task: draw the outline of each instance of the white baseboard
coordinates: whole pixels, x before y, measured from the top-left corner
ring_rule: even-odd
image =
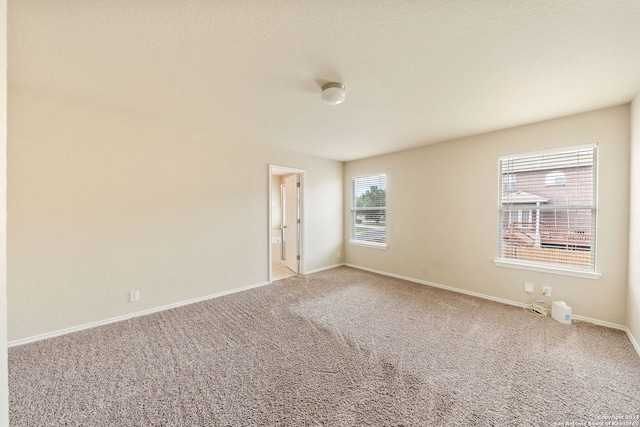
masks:
[[[75,332],[121,321],[179,307],[263,286],[268,285],[270,282],[263,282],[236,289],[221,292],[176,303],[145,310],[73,327],[8,342],[7,347],[13,347]],[[311,274],[339,267],[346,266],[412,282],[481,298],[509,305],[520,307],[525,307],[524,303],[501,298],[431,282],[360,266],[346,263],[341,263],[312,270],[304,274]],[[640,357],[640,346],[631,332],[626,326],[577,315],[574,314],[573,318],[598,325],[625,331],[635,350]]]
[[[126,320],[136,317],[142,316],[191,304],[258,287],[270,284],[268,281],[255,284],[240,288],[209,295],[158,307],[115,317],[55,331],[16,340],[8,342],[7,347],[14,347],[34,342],[67,334]],[[310,274],[338,267],[345,265],[341,263],[316,269],[307,272],[304,274]]]
[[[339,263],[339,264],[330,265],[330,266],[323,267],[305,272],[304,274],[311,274],[339,267],[347,265],[343,263]]]
[[[59,336],[92,328],[122,321],[137,317],[155,313],[199,302],[263,286],[270,284],[267,282],[263,282],[217,293],[158,307],[137,312],[102,320],[64,329],[12,341],[8,342],[7,347],[14,347],[42,340]]]
[[[640,356],[640,346],[638,342],[635,338],[631,332],[628,327],[625,327],[625,331],[627,334],[627,335],[635,349],[639,356]]]
[[[525,307],[524,303],[501,298],[479,293],[432,282],[422,280],[410,277],[382,271],[356,265],[350,264],[345,264],[346,266],[396,278],[434,287],[481,298],[509,305],[520,307]]]
[[[525,307],[524,303],[501,298],[462,289],[422,280],[396,274],[386,272],[352,264],[346,264],[346,266],[375,273],[408,281],[434,287],[481,298],[509,305],[520,307]],[[602,326],[625,331],[637,353],[640,357],[640,347],[628,328],[626,326],[578,315],[572,315],[574,319],[591,323]]]

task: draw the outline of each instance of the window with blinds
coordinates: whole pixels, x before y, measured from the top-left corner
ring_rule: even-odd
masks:
[[[527,264],[535,264],[565,269],[595,271],[596,205],[596,146],[589,146],[558,152],[504,157],[500,159],[500,190],[498,259]]]
[[[351,232],[351,243],[362,244],[385,247],[386,245],[386,175],[383,174],[353,178],[352,187]]]

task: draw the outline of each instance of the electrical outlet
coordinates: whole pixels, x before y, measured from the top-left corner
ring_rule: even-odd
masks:
[[[423,273],[428,273],[428,266],[426,264],[422,264],[421,267],[422,274]]]
[[[129,292],[129,300],[130,302],[134,302],[139,301],[139,290],[133,290]]]
[[[341,251],[338,251],[337,253],[337,257],[338,259],[341,258]]]
[[[534,292],[534,284],[530,282],[525,282],[524,285],[524,292],[530,294]]]
[[[543,286],[542,289],[542,295],[545,296],[550,297],[552,294],[552,288],[549,286]]]

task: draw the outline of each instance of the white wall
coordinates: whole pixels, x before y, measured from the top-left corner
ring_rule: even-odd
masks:
[[[6,167],[7,113],[6,103],[7,97],[7,6],[6,0],[0,0],[0,120],[0,230],[0,286],[0,426],[9,426],[9,411],[7,351],[7,294],[6,217],[6,186],[7,182]]]
[[[381,250],[345,244],[346,263],[356,265],[518,302],[524,300],[523,283],[530,280],[536,287],[536,297],[541,297],[541,285],[553,286],[553,300],[565,300],[576,314],[618,324],[626,324],[629,187],[629,105],[607,109],[437,144],[345,164],[345,243],[349,238],[350,185],[352,176],[387,173],[387,250]],[[599,143],[599,196],[597,270],[603,274],[598,280],[587,279],[498,267],[493,264],[497,252],[498,158],[502,155],[536,151],[593,142]],[[428,274],[421,271],[421,264],[428,266]]]
[[[342,163],[270,149],[236,141],[224,141],[202,131],[161,120],[106,109],[77,100],[9,86],[8,203],[8,317],[9,341],[21,339],[268,281],[268,251],[270,243],[268,164],[306,169],[305,254],[307,271],[335,264],[342,242]],[[128,290],[140,289],[140,302],[128,303]]]
[[[640,94],[638,94],[633,101],[631,111],[631,163],[630,208],[629,253],[629,273],[628,286],[627,325],[636,342],[640,344]]]

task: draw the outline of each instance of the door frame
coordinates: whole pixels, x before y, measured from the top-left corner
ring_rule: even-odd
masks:
[[[304,201],[305,195],[305,175],[306,171],[302,169],[272,164],[269,164],[268,173],[268,233],[267,237],[268,245],[268,281],[272,284],[272,262],[273,258],[272,249],[272,186],[273,176],[278,176],[292,174],[298,174],[300,179],[300,195],[299,200],[300,218],[299,237],[298,235],[300,260],[299,265],[299,274],[305,274],[306,270],[304,237],[305,233],[305,205]]]

